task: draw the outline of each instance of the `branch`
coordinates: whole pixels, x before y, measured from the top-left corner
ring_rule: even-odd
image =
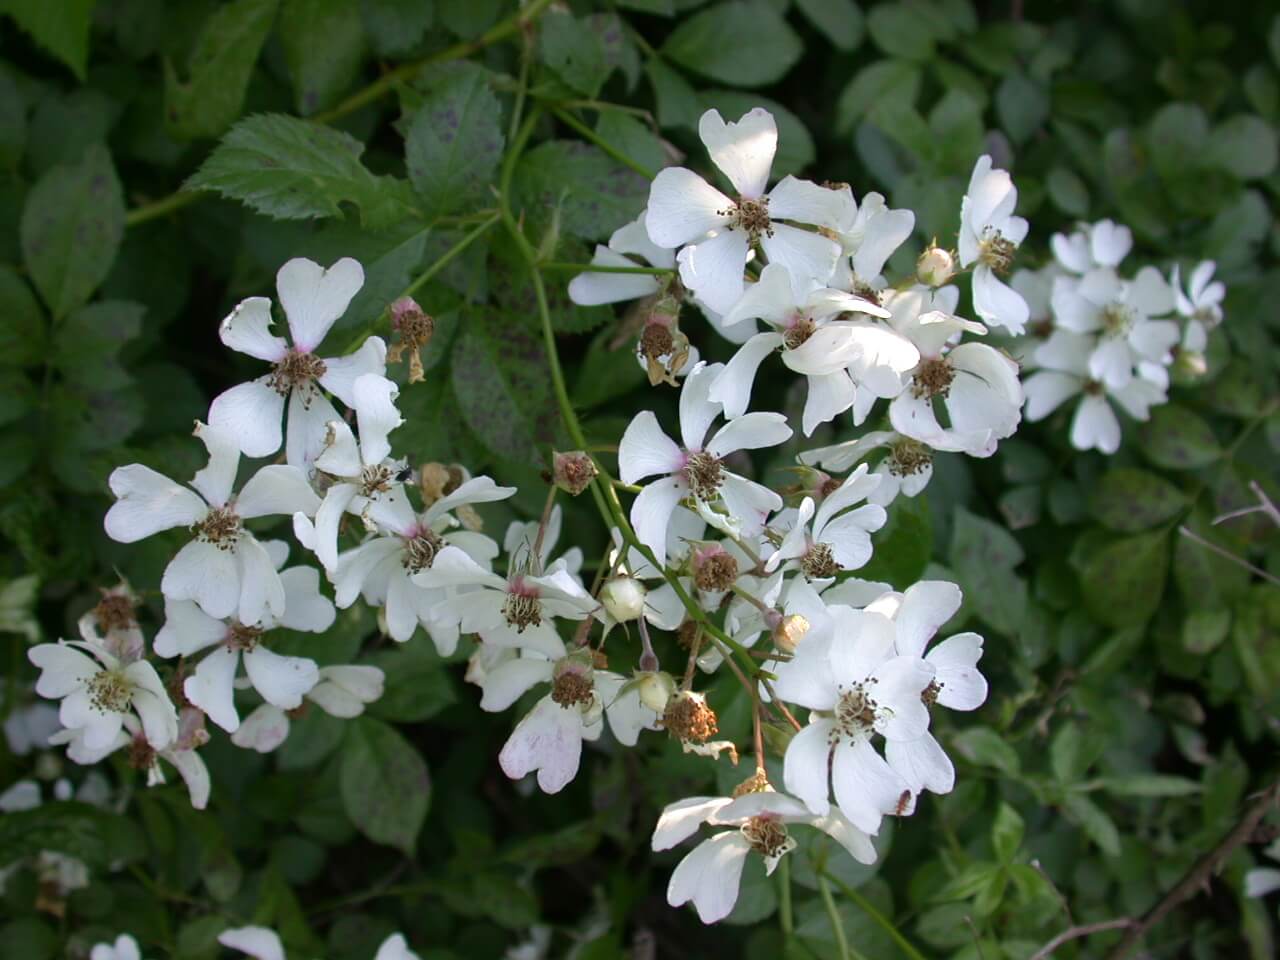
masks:
[[[1055,950],[1064,944],[1072,940],[1089,936],[1101,932],[1130,927],[1138,922],[1129,917],[1115,919],[1089,924],[1071,927],[1056,936],[1028,959],[1031,960],[1046,960],[1051,957]]]

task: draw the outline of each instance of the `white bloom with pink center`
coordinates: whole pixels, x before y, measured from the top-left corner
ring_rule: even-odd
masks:
[[[1017,191],[1008,172],[994,167],[990,155],[983,155],[976,162],[966,194],[962,200],[958,251],[962,267],[973,267],[972,287],[974,311],[991,326],[1002,326],[1015,335],[1023,333],[1030,309],[1019,293],[1001,280],[999,275],[1008,271],[1016,251],[1028,233],[1028,222],[1014,213],[1017,202]]]
[[[726,123],[717,110],[708,110],[699,121],[699,133],[715,165],[730,181],[737,195],[731,198],[689,169],[671,166],[659,172],[652,183],[645,221],[650,240],[661,249],[681,248],[677,257],[682,282],[715,313],[727,313],[743,293],[745,266],[754,246],[760,246],[769,262],[785,265],[799,282],[826,284],[840,255],[840,245],[823,235],[788,225],[785,220],[834,229],[839,225],[840,199],[838,192],[788,175],[766,193],[778,136],[774,117],[765,109],[755,108],[736,122]]]
[[[315,353],[336,321],[340,318],[364,283],[364,271],[356,260],[345,257],[326,269],[303,257],[286,262],[277,273],[277,291],[288,322],[292,343],[272,333],[271,300],[264,297],[251,297],[241,302],[223,321],[218,332],[223,343],[236,351],[273,364],[270,374],[228,389],[214,399],[209,412],[209,424],[228,430],[245,456],[264,457],[275,453],[282,444],[281,422],[287,410],[286,460],[292,466],[308,469],[324,447],[328,423],[339,416],[323,391],[328,391],[349,407],[354,405],[353,384],[360,375],[370,373],[385,375],[386,344],[378,337],[371,337],[354,353],[341,357],[322,359]]]
[[[769,514],[783,506],[779,495],[726,469],[722,459],[737,450],[766,448],[785,442],[793,433],[781,413],[750,412],[723,425],[708,441],[705,436],[714,420],[722,413],[723,405],[710,399],[710,388],[725,367],[703,363],[693,370],[682,385],[680,407],[681,447],[664,433],[652,411],[643,411],[630,422],[619,445],[619,468],[623,483],[634,484],[650,476],[661,475],[638,494],[629,513],[637,538],[654,553],[659,564],[665,564],[667,532],[673,512],[680,500],[687,499],[708,524],[737,536],[752,537],[760,533]]]
[[[780,544],[767,560],[764,570],[771,573],[785,563],[788,569],[798,568],[807,580],[831,579],[840,572],[858,569],[870,560],[872,553],[870,534],[884,526],[887,518],[884,508],[870,503],[854,508],[854,504],[870,495],[880,483],[880,476],[868,474],[868,467],[863,463],[816,506],[812,497],[805,497],[794,514]]]
[[[285,589],[266,549],[243,525],[244,520],[273,515],[314,515],[320,501],[298,468],[281,464],[264,466],[246,482],[238,495],[232,492],[241,453],[233,437],[225,431],[197,422],[194,432],[208,448],[209,464],[192,478],[190,489],[139,463],[118,468],[109,476],[109,485],[117,500],[104,517],[105,532],[116,541],[130,544],[164,530],[187,526],[195,536],[166,566],[160,589],[168,599],[195,601],[212,619],[234,617],[243,623],[256,623],[269,613],[278,617],[284,613]]]
[[[723,919],[731,913],[737,900],[742,872],[748,856],[754,851],[764,859],[766,873],[771,875],[783,856],[797,846],[787,827],[795,825],[813,826],[830,836],[861,864],[874,864],[877,854],[869,836],[836,809],[817,816],[799,800],[768,788],[736,797],[693,797],[667,805],[659,819],[650,844],[654,851],[668,850],[696,834],[702,825],[737,828],[717,833],[699,843],[679,863],[670,877],[667,896],[670,905],[679,906],[692,901],[701,921],[709,924]]]

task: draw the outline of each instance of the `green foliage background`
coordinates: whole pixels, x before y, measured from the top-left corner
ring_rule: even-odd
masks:
[[[61,919],[42,911],[30,868],[9,875],[0,904],[0,958],[86,956],[88,944],[130,930],[153,957],[212,958],[222,928],[250,921],[277,928],[298,956],[363,959],[390,930],[403,929],[425,958],[498,956],[537,922],[555,926],[552,955],[613,958],[649,941],[661,956],[828,957],[837,949],[816,877],[829,871],[848,942],[865,958],[910,957],[886,929],[890,922],[923,956],[1024,959],[1069,925],[1141,914],[1238,820],[1250,794],[1275,782],[1280,680],[1280,591],[1178,534],[1180,524],[1280,575],[1277,531],[1257,515],[1211,529],[1212,517],[1250,503],[1250,480],[1276,495],[1277,383],[1280,20],[1268,2],[971,3],[967,0],[629,0],[530,4],[522,19],[511,0],[0,0],[0,416],[0,532],[6,541],[0,619],[7,656],[3,711],[30,699],[29,643],[65,635],[118,571],[145,590],[157,626],[159,574],[175,544],[162,536],[125,549],[102,535],[109,469],[136,459],[181,479],[201,464],[189,430],[212,396],[251,370],[217,342],[217,323],[240,297],[271,293],[275,269],[291,256],[360,258],[368,277],[337,338],[389,332],[384,308],[408,286],[437,321],[424,383],[402,389],[398,447],[418,461],[460,462],[522,488],[512,506],[482,510],[490,532],[540,511],[547,451],[563,437],[523,251],[495,224],[498,187],[543,260],[577,264],[643,206],[650,173],[681,151],[706,170],[695,121],[711,105],[732,116],[761,104],[777,115],[782,143],[775,171],[845,181],[918,211],[916,243],[952,242],[968,170],[984,149],[1013,171],[1033,232],[1019,263],[1047,260],[1049,235],[1079,219],[1122,219],[1139,238],[1129,263],[1215,260],[1230,293],[1202,381],[1182,384],[1112,459],[1069,449],[1065,413],[1023,428],[990,462],[941,456],[927,497],[895,504],[868,575],[904,585],[926,574],[953,577],[967,594],[961,617],[987,636],[988,705],[939,732],[959,767],[958,787],[886,833],[880,865],[862,869],[814,840],[792,855],[788,889],[750,867],[735,915],[711,930],[663,902],[673,855],[648,853],[648,832],[664,802],[734,785],[743,772],[689,757],[655,737],[636,751],[590,750],[578,781],[553,799],[516,789],[494,761],[513,717],[482,714],[457,665],[441,663],[422,634],[403,647],[381,640],[372,613],[348,610],[330,634],[293,645],[322,663],[360,660],[387,669],[388,694],[354,723],[308,713],[279,754],[264,758],[216,738],[205,751],[216,785],[209,812],[193,813],[179,785],[147,791],[120,757],[110,765],[128,803],[116,813],[67,802],[0,818],[0,866],[44,848],[74,852],[94,868],[94,884],[72,896]],[[613,444],[637,408],[674,412],[674,393],[649,390],[614,311],[569,304],[564,270],[545,271],[561,362],[591,443]],[[1243,898],[1241,877],[1260,849],[1244,845],[1205,892],[1158,926],[1146,940],[1153,957],[1274,956],[1275,905]],[[709,692],[729,736],[749,737],[749,708],[730,677]],[[606,534],[587,502],[570,505],[566,537],[598,557]],[[542,113],[516,163],[509,165],[514,105]],[[730,348],[692,317],[685,326],[705,356],[724,360]],[[0,788],[31,771],[31,759],[1,753]],[[782,377],[756,389],[792,411],[800,405]],[[1057,956],[1101,956],[1107,939],[1065,945]],[[784,448],[758,472],[778,480],[795,448]],[[619,641],[615,667],[635,656]]]

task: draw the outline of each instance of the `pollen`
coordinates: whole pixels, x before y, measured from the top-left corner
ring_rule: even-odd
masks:
[[[790,837],[784,824],[776,815],[763,814],[749,819],[741,828],[742,835],[751,845],[753,849],[767,859],[776,859],[795,847],[795,841]]]
[[[554,679],[550,696],[552,701],[565,708],[587,704],[591,702],[594,692],[593,682],[589,674],[571,670],[561,674]]]
[[[850,690],[842,692],[834,710],[836,724],[833,733],[833,739],[847,738],[852,739],[867,735],[872,731],[876,718],[877,704],[868,694],[863,684],[855,684]]]
[[[1111,303],[1102,310],[1100,319],[1103,331],[1105,336],[1116,338],[1126,336],[1133,327],[1136,318],[1132,309],[1122,304]]]
[[[441,538],[433,531],[429,529],[422,529],[414,537],[405,539],[401,565],[413,575],[432,566],[435,557],[443,545]]]
[[[1017,249],[1016,245],[1001,234],[988,228],[984,233],[979,245],[978,260],[998,273],[1007,273],[1011,266]]]
[[[830,545],[825,543],[818,543],[811,546],[801,560],[801,569],[806,579],[810,581],[835,577],[842,568],[834,557]]]
[[[671,353],[675,344],[673,335],[669,326],[662,323],[650,323],[645,326],[640,338],[640,348],[643,356],[654,361]]]
[[[797,319],[790,324],[783,335],[785,348],[791,350],[796,349],[808,340],[816,330],[816,324],[811,318],[806,317]]]
[[[191,531],[201,541],[213,544],[223,550],[232,549],[237,541],[242,530],[241,520],[230,507],[219,507],[210,510],[203,520],[192,526]]]
[[[916,399],[923,398],[946,397],[956,372],[948,361],[941,357],[932,357],[922,361],[915,371],[912,394]]]
[[[257,646],[264,632],[262,628],[244,625],[234,621],[230,626],[226,643],[233,649],[248,652],[253,651]]]
[[[101,713],[120,713],[127,709],[131,703],[132,691],[131,684],[120,670],[102,670],[89,680],[85,687],[92,706]]]
[[[901,438],[892,445],[886,461],[889,473],[900,478],[921,473],[932,464],[932,454],[927,446],[910,438]]]
[[[718,729],[716,714],[709,706],[702,694],[689,691],[682,691],[670,698],[662,718],[662,725],[671,735],[684,742],[704,742],[716,733]]]
[[[689,455],[684,470],[684,474],[694,496],[701,500],[708,501],[715,497],[723,480],[723,467],[721,461],[708,452],[699,452]]]
[[[697,589],[708,592],[721,592],[730,589],[736,581],[739,571],[737,560],[730,553],[718,551],[695,562],[694,582]]]
[[[359,488],[361,496],[368,498],[374,497],[378,494],[388,492],[391,488],[396,474],[390,467],[383,465],[375,465],[373,466],[365,466],[361,471]]]
[[[754,199],[740,197],[730,209],[718,212],[730,219],[728,230],[740,229],[746,232],[751,243],[757,243],[762,235],[771,237],[773,233],[768,209],[769,197]]]
[[[536,591],[523,585],[523,581],[518,577],[510,586],[503,607],[503,613],[508,623],[520,633],[529,626],[539,626],[542,622],[542,613],[540,601]]]
[[[268,385],[284,396],[288,396],[295,388],[305,392],[304,403],[309,403],[310,397],[316,389],[313,383],[325,374],[327,369],[324,361],[310,353],[300,352],[295,348],[289,350],[285,357],[276,363],[267,381]]]

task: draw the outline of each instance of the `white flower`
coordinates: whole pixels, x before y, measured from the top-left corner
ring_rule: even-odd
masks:
[[[882,273],[884,265],[897,248],[910,237],[915,225],[915,214],[912,210],[888,208],[882,195],[876,192],[866,193],[860,206],[854,200],[850,189],[846,184],[835,191],[840,195],[839,221],[833,230],[841,246],[842,256],[830,281],[831,285],[850,290],[862,296],[868,296],[883,289],[886,285]]]
[[[707,394],[724,366],[699,364],[683,383],[680,400],[681,448],[662,431],[653,412],[642,411],[628,425],[619,447],[619,465],[622,482],[632,484],[657,473],[662,476],[639,492],[629,514],[638,540],[653,551],[659,564],[665,564],[667,531],[671,516],[680,500],[688,497],[706,522],[737,535],[752,537],[761,531],[769,513],[782,507],[782,499],[774,492],[724,469],[723,458],[736,450],[765,448],[785,442],[793,433],[781,413],[749,413],[724,425],[704,444],[707,431],[722,409],[721,404],[711,401]],[[711,510],[716,503],[722,504],[725,514]]]
[[[248,926],[239,928],[231,928],[218,935],[218,941],[221,945],[241,952],[257,960],[285,960],[283,945],[278,935],[273,931],[263,927]]]
[[[165,569],[160,588],[166,598],[195,601],[212,618],[235,616],[243,623],[256,623],[269,611],[277,617],[284,612],[284,589],[265,549],[243,525],[244,520],[278,514],[313,514],[320,503],[299,469],[285,465],[264,465],[235,496],[232,491],[240,456],[235,440],[226,432],[197,422],[194,433],[207,445],[210,463],[191,480],[193,491],[138,463],[115,469],[109,477],[109,486],[118,499],[105,516],[104,526],[109,537],[130,544],[163,530],[186,526],[195,538],[183,547]]]
[[[933,472],[933,460],[930,448],[918,441],[892,431],[872,431],[856,439],[829,446],[814,448],[797,455],[800,463],[810,466],[816,465],[837,473],[842,472],[879,451],[885,451],[870,475],[879,477],[880,482],[865,495],[869,503],[887,507],[900,493],[909,498],[917,496],[928,484]]]
[[[180,715],[178,736],[170,745],[158,749],[149,744],[139,723],[131,714],[124,717],[124,728],[111,743],[100,749],[90,749],[85,742],[82,730],[62,730],[51,739],[51,743],[68,745],[67,754],[73,761],[83,764],[95,764],[117,750],[132,745],[131,763],[146,770],[148,787],[166,783],[159,760],[164,759],[177,769],[187,788],[192,807],[202,811],[207,805],[211,788],[210,774],[197,750],[209,740],[204,724],[204,714],[198,709],[184,707]]]
[[[1081,224],[1078,230],[1070,234],[1055,233],[1051,238],[1051,246],[1057,263],[1064,269],[1081,277],[1100,267],[1115,269],[1131,250],[1133,241],[1132,232],[1128,227],[1106,219],[1093,224]]]
[[[732,325],[761,318],[773,329],[747,338],[713,383],[708,397],[723,404],[726,418],[734,419],[746,412],[758,366],[771,352],[780,351],[783,364],[808,378],[808,394],[803,416],[803,428],[806,435],[855,404],[855,381],[890,382],[890,394],[901,389],[903,376],[918,362],[918,354],[910,343],[893,331],[872,323],[833,319],[847,312],[889,318],[889,312],[861,297],[838,290],[814,286],[797,298],[796,284],[785,266],[771,263],[765,267],[758,282],[749,287],[723,321]]]
[[[317,683],[303,695],[331,716],[343,719],[350,719],[362,714],[366,704],[374,702],[382,696],[385,680],[384,672],[376,667],[361,665],[320,666]],[[286,741],[290,730],[290,718],[284,710],[270,703],[263,703],[246,717],[230,738],[236,746],[262,753],[270,753]]]
[[[1109,268],[1097,268],[1080,279],[1061,277],[1055,281],[1052,301],[1056,324],[1064,330],[1081,334],[1096,334],[1096,342],[1088,358],[1088,374],[1114,391],[1124,388],[1134,376],[1135,365],[1150,380],[1150,368],[1167,366],[1172,360],[1171,349],[1179,342],[1180,330],[1174,321],[1153,319],[1171,312],[1174,308],[1173,290],[1155,267],[1142,267],[1132,281],[1123,281]]]
[[[1017,203],[1017,191],[1007,170],[993,169],[991,156],[982,155],[975,165],[966,195],[962,201],[958,252],[962,266],[973,266],[973,299],[975,312],[988,324],[1002,326],[1014,334],[1022,333],[1029,314],[1027,305],[1020,295],[996,275],[1007,271],[1018,247],[1025,238],[1028,228],[1027,220],[1013,214]]]
[[[99,647],[79,641],[38,644],[28,651],[28,659],[42,671],[36,683],[36,692],[43,697],[62,700],[58,716],[64,728],[81,731],[87,750],[101,750],[117,740],[123,728],[125,714],[132,712],[139,716],[149,744],[158,749],[168,746],[178,735],[177,713],[155,669],[145,659],[126,663]]]
[[[716,166],[726,175],[737,193],[730,199],[691,170],[673,166],[660,171],[652,183],[645,221],[651,241],[661,248],[682,248],[678,255],[681,281],[714,311],[723,314],[731,309],[743,292],[743,271],[752,247],[759,243],[769,261],[787,266],[798,281],[826,283],[832,272],[841,248],[819,233],[805,231],[780,221],[788,220],[832,228],[838,226],[839,198],[835,191],[789,176],[765,193],[777,144],[777,129],[772,115],[758,107],[734,123],[726,123],[718,112],[710,109],[701,118],[698,131]]]
[[[420,960],[419,956],[410,949],[403,934],[397,933],[390,936],[382,942],[372,960]]]
[[[102,591],[102,600],[78,619],[77,624],[82,640],[102,647],[118,658],[132,661],[140,658],[143,654],[145,643],[135,612],[140,601],[127,582],[122,581],[115,586]]]
[[[1225,286],[1219,281],[1211,281],[1215,268],[1214,261],[1202,261],[1192,271],[1186,291],[1182,288],[1179,266],[1175,264],[1171,279],[1177,313],[1187,319],[1182,345],[1185,350],[1202,354],[1207,346],[1208,331],[1219,325],[1223,318],[1222,302],[1225,296]]]
[[[1043,419],[1059,406],[1076,395],[1083,395],[1071,423],[1070,442],[1078,450],[1096,449],[1105,454],[1114,454],[1120,445],[1120,424],[1107,399],[1113,400],[1135,419],[1146,421],[1152,406],[1166,402],[1165,388],[1141,377],[1133,377],[1122,388],[1113,389],[1092,378],[1089,372],[1089,363],[1094,343],[1093,338],[1058,330],[1036,352],[1041,368],[1024,383],[1027,419],[1032,422]]]
[[[100,943],[93,946],[89,955],[89,960],[141,960],[140,948],[136,940],[128,934],[120,934],[113,943]]]
[[[223,343],[232,349],[272,364],[272,373],[229,389],[214,399],[209,412],[209,424],[229,431],[241,452],[250,457],[266,457],[281,447],[281,421],[288,403],[286,463],[306,469],[324,447],[327,424],[339,416],[320,388],[327,390],[349,407],[354,403],[352,388],[356,377],[366,373],[385,374],[386,344],[378,337],[369,337],[359,350],[345,357],[321,359],[314,352],[364,283],[364,271],[357,261],[345,257],[326,270],[308,259],[294,258],[283,265],[277,275],[277,290],[286,315],[293,344],[271,333],[271,300],[264,297],[251,297],[241,302],[223,321],[218,332]]]
[[[264,644],[264,637],[277,627],[319,633],[331,627],[335,618],[334,604],[319,592],[319,573],[314,567],[293,567],[279,574],[287,598],[282,616],[267,615],[252,624],[210,617],[191,601],[166,600],[166,622],[154,641],[156,653],[164,657],[189,656],[214,646],[184,681],[184,693],[190,702],[205,711],[213,722],[229,732],[235,732],[240,723],[234,702],[234,682],[241,659],[250,683],[265,701],[286,710],[300,707],[303,696],[319,682],[318,667],[310,658],[283,656],[272,651]]]
[[[973,632],[958,633],[937,644],[925,655],[924,650],[936,633],[960,608],[962,597],[959,587],[947,581],[922,581],[912,586],[903,594],[891,593],[877,599],[866,609],[893,617],[896,629],[896,651],[900,656],[923,657],[934,669],[934,678],[922,695],[927,705],[939,704],[950,709],[966,711],[977,709],[986,699],[989,685],[976,666],[983,653],[983,637]],[[950,792],[954,785],[954,766],[930,732],[914,740],[886,740],[885,757],[890,766],[907,780],[913,793],[926,789],[939,794]]]
[[[811,496],[803,499],[781,543],[766,562],[765,572],[772,572],[785,562],[790,567],[798,566],[807,580],[834,578],[840,571],[855,570],[865,565],[872,555],[870,534],[883,526],[887,518],[883,507],[869,504],[850,510],[854,504],[868,496],[881,483],[878,476],[868,474],[868,467],[863,463],[816,506]]]
[[[895,430],[940,451],[960,451],[975,457],[992,456],[1000,440],[1012,435],[1020,422],[1023,397],[1015,362],[984,343],[966,342],[953,347],[948,346],[965,331],[983,333],[984,327],[937,309],[920,312],[921,307],[940,301],[937,293],[928,300],[921,290],[908,290],[885,301],[894,315],[893,326],[915,344],[921,359],[911,374],[911,383],[890,402],[889,418]],[[947,410],[949,424],[944,427],[937,418],[935,401]]]
[[[797,800],[768,788],[736,797],[693,797],[666,806],[658,821],[650,844],[655,852],[669,849],[694,835],[702,824],[739,828],[717,833],[697,845],[677,866],[668,882],[668,902],[674,907],[692,901],[700,919],[709,925],[729,915],[737,900],[741,876],[748,854],[755,850],[764,860],[767,874],[771,874],[782,857],[797,845],[786,826],[798,824],[816,827],[831,836],[860,863],[872,864],[877,855],[869,837],[836,810],[817,817]]]
[[[575,303],[588,306],[636,299],[658,293],[663,288],[662,278],[656,275],[592,272],[585,272],[573,277],[568,287],[569,298]],[[637,219],[617,229],[611,236],[607,246],[597,245],[591,263],[596,266],[633,267],[638,264],[627,255],[639,257],[644,263],[654,267],[673,270],[675,266],[674,253],[655,244],[650,239],[645,226],[645,214],[643,211]]]
[[[926,733],[930,716],[920,696],[934,678],[934,667],[917,656],[897,656],[895,624],[885,615],[836,605],[829,607],[830,629],[815,624],[799,643],[791,660],[768,668],[777,675],[773,690],[778,698],[810,709],[810,723],[791,740],[784,758],[784,777],[788,791],[803,800],[812,812],[825,816],[830,808],[828,778],[841,811],[862,830],[873,835],[878,831],[883,814],[905,812],[913,797],[909,784],[876,752],[871,739],[876,732],[891,740],[915,740]]]
[[[551,557],[561,533],[563,521],[562,505],[556,503],[547,518],[546,527],[541,536],[539,553],[535,559],[533,555],[533,547],[539,544],[539,520],[523,522],[514,521],[508,525],[503,544],[503,550],[508,554],[511,563],[517,567],[522,567],[536,564],[537,569],[547,570],[553,565]],[[581,548],[574,546],[565,551],[559,559],[560,565],[580,583],[579,572],[584,559]]]
[[[449,512],[473,504],[505,499],[516,492],[515,487],[499,487],[488,477],[475,477],[463,483],[457,489],[433,502],[421,515],[415,515],[405,499],[391,498],[392,514],[381,519],[388,531],[341,555],[333,577],[336,606],[345,610],[361,595],[373,606],[385,606],[387,629],[394,640],[405,642],[421,624],[428,632],[442,657],[455,651],[459,636],[456,625],[439,616],[437,605],[449,596],[449,591],[419,583],[414,578],[417,573],[430,568],[438,553],[449,545],[460,547],[477,563],[488,564],[499,553],[497,544],[488,536],[459,527]],[[295,533],[306,546],[312,534],[295,516]]]
[[[359,433],[359,441],[344,420],[332,420],[327,425],[328,432],[323,450],[315,459],[315,468],[333,478],[314,517],[314,551],[326,570],[333,571],[337,564],[337,541],[340,522],[347,511],[362,517],[370,528],[374,528],[377,522],[388,522],[394,509],[389,502],[395,497],[403,498],[403,486],[398,479],[405,465],[390,458],[389,433],[404,422],[393,404],[399,392],[394,383],[378,374],[363,374],[353,383],[352,394]]]

